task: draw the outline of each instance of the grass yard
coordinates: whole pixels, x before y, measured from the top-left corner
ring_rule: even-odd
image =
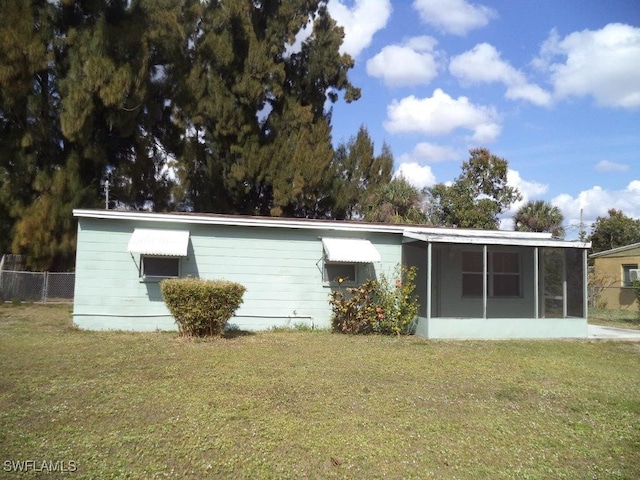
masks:
[[[418,338],[352,337],[326,332],[278,331],[207,341],[188,341],[170,333],[83,332],[72,329],[69,306],[0,306],[0,478],[165,478],[330,479],[334,478],[499,479],[640,479],[640,344],[615,341],[426,341]],[[15,473],[16,462],[29,460],[74,467],[74,473]]]
[[[633,309],[625,310],[589,309],[589,323],[597,325],[607,326],[620,328],[640,330],[640,313],[634,305]]]

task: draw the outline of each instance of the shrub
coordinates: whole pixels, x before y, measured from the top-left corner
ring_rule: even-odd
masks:
[[[332,319],[332,327],[334,331],[349,334],[364,334],[373,332],[373,318],[376,314],[376,306],[374,300],[377,284],[377,280],[371,280],[364,282],[360,287],[354,287],[346,288],[348,295],[339,290],[332,291],[330,295],[330,301],[333,312]]]
[[[358,287],[346,288],[347,295],[338,289],[330,294],[330,301],[333,312],[332,319],[332,327],[334,331],[351,334],[361,334],[376,333],[385,335],[408,333],[409,326],[417,314],[419,305],[413,293],[416,287],[414,282],[417,272],[416,268],[397,267],[394,283],[390,281],[386,275],[380,275],[380,280],[368,280]]]
[[[184,278],[180,279],[167,279],[162,281],[160,285],[162,295],[165,303],[176,321],[181,335],[196,336],[220,336],[224,330],[226,324],[233,315],[243,301],[242,297],[246,289],[241,284],[223,280],[205,280],[194,278]]]

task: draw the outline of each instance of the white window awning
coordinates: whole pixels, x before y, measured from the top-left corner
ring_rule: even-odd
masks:
[[[364,239],[342,238],[321,238],[327,261],[336,262],[359,263],[371,263],[381,261],[381,256],[373,244],[368,240]]]
[[[135,229],[129,241],[127,250],[131,253],[136,253],[146,255],[186,257],[187,253],[190,231],[179,231],[155,229]]]

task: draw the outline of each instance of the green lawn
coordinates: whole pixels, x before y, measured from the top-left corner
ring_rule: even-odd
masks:
[[[589,323],[620,328],[640,330],[640,313],[636,307],[626,310],[589,309]]]
[[[188,341],[170,333],[83,332],[71,328],[70,307],[0,305],[0,478],[22,478],[7,463],[26,460],[73,463],[75,473],[39,474],[41,478],[213,478],[284,479],[288,478],[545,479],[640,479],[640,344],[615,341],[428,341],[412,337],[353,337],[325,332],[279,331],[208,341]],[[23,477],[38,478],[32,470]]]

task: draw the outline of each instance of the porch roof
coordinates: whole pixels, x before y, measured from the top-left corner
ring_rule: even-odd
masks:
[[[436,243],[492,245],[543,247],[579,248],[584,249],[591,247],[589,243],[578,241],[570,241],[554,238],[550,235],[547,237],[539,234],[535,235],[527,235],[522,232],[466,230],[463,232],[458,233],[453,229],[449,229],[445,232],[429,232],[405,230],[403,234],[405,241],[420,241]]]

